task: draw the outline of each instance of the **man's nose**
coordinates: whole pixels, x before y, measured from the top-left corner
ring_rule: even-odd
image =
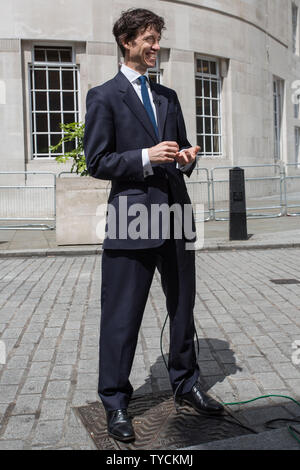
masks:
[[[160,50],[160,46],[158,41],[157,41],[152,45],[152,49],[156,50],[156,51]]]

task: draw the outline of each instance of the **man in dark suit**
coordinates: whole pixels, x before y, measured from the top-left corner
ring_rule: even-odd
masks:
[[[152,207],[169,207],[174,204],[181,209],[191,206],[183,174],[190,175],[194,167],[199,147],[194,147],[188,142],[181,108],[175,91],[149,81],[147,69],[155,66],[164,20],[152,12],[144,9],[132,9],[123,13],[114,26],[113,32],[124,56],[124,62],[119,73],[111,80],[98,87],[93,88],[88,92],[84,142],[87,167],[91,176],[112,181],[107,222],[107,235],[103,243],[102,269],[99,383],[98,393],[106,410],[109,435],[127,443],[135,438],[131,420],[127,413],[128,404],[133,391],[129,378],[137,342],[139,329],[155,269],[159,269],[170,321],[170,345],[168,368],[171,385],[179,403],[188,403],[198,411],[212,413],[222,413],[223,406],[203,392],[198,381],[199,373],[194,346],[194,326],[193,313],[195,293],[195,255],[193,250],[186,250],[187,237],[183,225],[175,237],[175,217],[154,219]],[[131,229],[137,205],[145,209],[140,228],[143,235],[133,237]],[[124,217],[126,230],[124,234]],[[156,233],[153,237],[153,226]]]

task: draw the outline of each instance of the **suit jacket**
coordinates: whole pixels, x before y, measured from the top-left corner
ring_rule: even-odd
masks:
[[[178,203],[182,208],[185,204],[190,205],[190,201],[187,191],[182,171],[176,168],[176,162],[152,165],[154,176],[144,177],[142,161],[142,149],[151,147],[162,141],[176,141],[180,149],[192,147],[187,139],[184,121],[180,105],[175,91],[155,83],[150,83],[158,121],[159,139],[157,137],[150,119],[142,103],[132,86],[123,73],[119,72],[113,79],[99,86],[90,89],[87,95],[86,104],[87,109],[85,123],[84,148],[87,168],[90,175],[96,178],[107,180],[111,180],[112,184],[108,201],[113,209],[108,212],[107,227],[107,234],[103,245],[103,249],[135,249],[150,248],[161,245],[164,241],[164,234],[160,223],[154,238],[150,231],[154,221],[151,215],[151,208],[153,204],[163,204]],[[133,239],[124,233],[124,223],[128,229],[133,220],[137,220],[137,213],[130,215],[130,207],[134,204],[142,204],[147,210],[140,219],[144,234],[141,238]],[[195,164],[185,174],[190,176]],[[110,229],[115,221],[117,225],[116,230]],[[145,230],[149,235],[145,237]]]

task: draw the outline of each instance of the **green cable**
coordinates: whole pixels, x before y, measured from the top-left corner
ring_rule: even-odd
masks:
[[[232,405],[245,404],[250,402],[255,401],[259,399],[271,397],[275,397],[286,398],[291,400],[299,406],[300,406],[300,403],[296,400],[291,397],[283,395],[269,394],[270,395],[265,395],[261,396],[251,399],[245,401],[228,403],[223,403],[223,405]]]
[[[259,399],[271,397],[276,397],[285,398],[290,400],[297,404],[300,407],[300,403],[296,400],[289,396],[273,394],[268,394],[270,395],[265,395],[257,397],[244,401],[239,402],[223,403],[223,405],[235,405],[244,404],[255,401]],[[300,440],[296,435],[295,433],[300,434],[296,429],[291,426],[288,425],[287,428],[292,437],[300,444]]]
[[[226,406],[235,405],[246,404],[257,400],[260,399],[272,397],[286,398],[292,401],[300,407],[300,403],[296,400],[289,396],[274,394],[269,394],[267,395],[259,396],[252,399],[247,400],[238,402],[233,402],[227,403],[223,402],[222,404]],[[162,339],[165,326],[168,318],[168,314],[167,314],[161,331],[160,342],[160,347],[163,360],[167,369],[168,369],[166,361],[164,357],[163,351],[162,348]],[[296,429],[291,426],[287,426],[287,428],[289,432],[295,439],[300,445],[300,440],[296,435],[295,433],[300,434]],[[197,337],[198,347],[198,358],[200,352],[199,347],[199,343],[197,333],[195,327],[195,332]]]

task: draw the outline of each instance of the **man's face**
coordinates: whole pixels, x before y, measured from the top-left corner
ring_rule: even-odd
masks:
[[[159,33],[153,28],[149,26],[143,33],[139,33],[135,39],[123,44],[126,50],[125,60],[125,64],[134,69],[142,73],[144,73],[147,69],[155,66],[158,51],[160,50],[159,42],[161,38]]]

